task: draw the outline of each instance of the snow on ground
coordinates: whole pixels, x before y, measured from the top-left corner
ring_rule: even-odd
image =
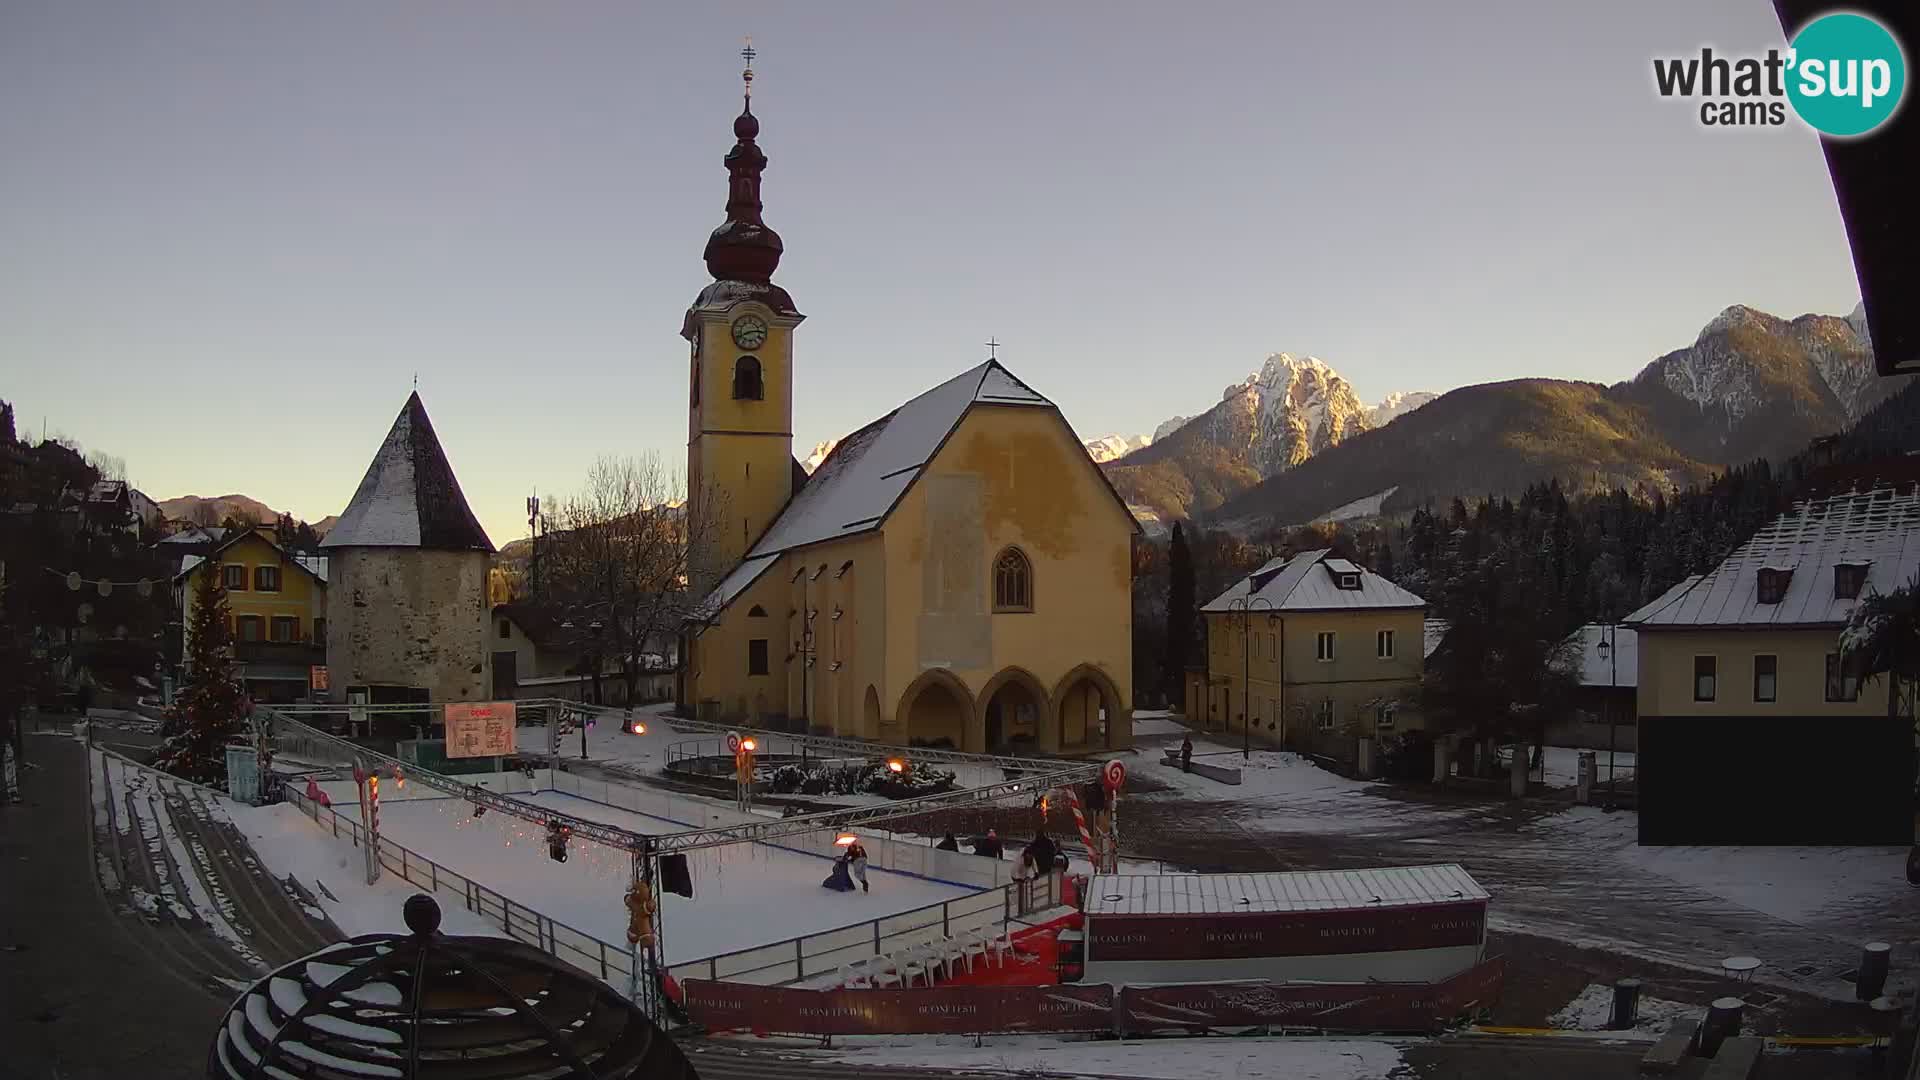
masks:
[[[1132,733],[1136,739],[1166,735],[1178,735],[1188,730],[1186,725],[1175,718],[1175,714],[1168,710],[1135,710],[1132,715]]]
[[[384,869],[376,885],[366,885],[363,852],[344,836],[337,838],[289,804],[255,807],[224,802],[219,809],[246,837],[254,854],[276,879],[296,878],[317,900],[324,914],[345,934],[406,933],[402,906],[409,896],[428,890]],[[504,931],[463,908],[456,896],[444,893],[437,897],[442,913],[441,929],[448,934],[504,936]]]
[[[1546,746],[1544,750],[1544,782],[1550,787],[1574,787],[1578,781],[1578,758],[1581,753],[1593,752],[1596,758],[1595,783],[1603,786],[1607,780],[1609,753],[1606,749],[1592,750],[1574,747]],[[1634,753],[1629,751],[1614,751],[1613,764],[1615,773],[1621,781],[1631,780],[1635,774],[1636,758]],[[1501,761],[1507,761],[1504,749],[1499,756]],[[1529,745],[1527,752],[1531,755],[1532,749]]]
[[[1584,1031],[1606,1031],[1612,1014],[1613,987],[1602,984],[1590,984],[1565,1006],[1547,1018],[1548,1027]],[[1656,1037],[1665,1033],[1675,1020],[1703,1016],[1705,1007],[1650,997],[1643,993],[1637,1002],[1636,1025],[1629,1031],[1619,1033]]]
[[[821,887],[831,868],[826,858],[755,844],[701,850],[690,854],[695,900],[664,894],[662,919],[667,962],[675,964],[837,928],[974,894],[973,889],[880,870],[869,870],[872,892],[843,894]],[[543,829],[500,812],[473,819],[468,802],[441,799],[386,803],[381,808],[381,834],[515,901],[586,934],[613,943],[623,942],[628,913],[621,901],[631,873],[630,856],[577,837],[566,864],[550,860]],[[562,793],[545,792],[521,801],[651,835],[678,830],[681,826]]]
[[[1905,880],[1906,848],[1786,847],[1631,847],[1618,851],[1621,861],[1790,923],[1802,923],[1826,913],[1876,905],[1877,899],[1903,896],[1912,890]]]
[[[1139,766],[1148,777],[1173,789],[1173,797],[1219,803],[1232,808],[1226,812],[1239,827],[1252,831],[1363,835],[1419,825],[1434,826],[1471,816],[1472,809],[1444,808],[1378,797],[1387,789],[1381,782],[1351,779],[1333,772],[1294,752],[1256,749],[1244,758],[1242,748],[1204,735],[1195,739],[1195,760],[1241,770],[1242,784],[1233,786],[1166,764],[1160,755],[1142,756]],[[1159,801],[1165,797],[1156,793],[1146,798]]]
[[[1073,1041],[1047,1036],[999,1036],[976,1046],[972,1037],[933,1037],[848,1040],[841,1050],[805,1054],[806,1060],[832,1060],[851,1066],[901,1066],[943,1071],[990,1071],[1013,1075],[1128,1077],[1167,1080],[1386,1080],[1401,1064],[1401,1051],[1394,1045],[1381,1041],[1295,1037],[1269,1038],[1179,1038],[1115,1041]]]

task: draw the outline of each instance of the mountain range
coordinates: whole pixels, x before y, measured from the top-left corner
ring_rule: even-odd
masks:
[[[1396,413],[1361,413],[1345,381],[1317,362],[1276,356],[1247,384],[1230,387],[1220,404],[1149,446],[1102,466],[1147,527],[1191,516],[1236,530],[1393,513],[1458,495],[1513,493],[1534,482],[1556,478],[1576,489],[1622,486],[1644,493],[1671,491],[1753,458],[1783,459],[1815,438],[1838,431],[1911,380],[1878,378],[1860,310],[1848,316],[1804,315],[1789,321],[1739,305],[1709,320],[1691,344],[1658,357],[1632,379],[1612,386],[1555,379],[1524,379],[1460,388]]]
[[[217,525],[231,516],[270,526],[279,519],[280,512],[251,497],[238,493],[211,497],[188,495],[162,500],[157,504],[166,519],[208,525]],[[338,515],[329,515],[311,525],[322,538],[338,520]]]

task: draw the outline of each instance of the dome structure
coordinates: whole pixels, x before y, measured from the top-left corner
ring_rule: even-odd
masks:
[[[601,981],[524,943],[506,938],[440,935],[438,905],[426,895],[414,895],[404,906],[409,935],[364,935],[300,959],[258,980],[231,1005],[209,1051],[206,1074],[213,1080],[375,1080],[379,1078],[474,1080],[557,1078],[692,1080],[696,1075],[678,1047],[646,1015]]]

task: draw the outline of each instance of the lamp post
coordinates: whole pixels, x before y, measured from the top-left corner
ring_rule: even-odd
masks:
[[[597,698],[599,684],[600,668],[600,637],[605,625],[596,617],[588,625],[593,644],[589,655],[593,681]],[[588,759],[587,733],[588,717],[583,711],[580,728],[581,757],[583,761]],[[583,684],[583,704],[585,688]],[[601,703],[596,699],[596,705]]]
[[[1616,645],[1617,623],[1610,623],[1606,628],[1606,634],[1599,642],[1597,648],[1602,658],[1608,660],[1610,667],[1610,692],[1606,705],[1609,727],[1609,765],[1607,807],[1610,811],[1615,805],[1615,753],[1617,741],[1617,649]]]
[[[1243,759],[1250,759],[1250,735],[1252,723],[1252,714],[1250,704],[1250,668],[1251,612],[1257,607],[1264,605],[1268,612],[1269,623],[1275,619],[1271,601],[1259,596],[1237,598],[1228,604],[1229,610],[1238,612],[1242,626],[1243,648]],[[1279,692],[1279,660],[1276,649],[1276,692]]]

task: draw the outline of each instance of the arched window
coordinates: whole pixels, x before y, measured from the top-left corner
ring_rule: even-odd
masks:
[[[752,606],[748,612],[748,617],[762,618],[767,617],[767,613],[763,607],[757,604]]]
[[[761,363],[753,356],[742,356],[736,361],[733,384],[733,399],[760,400],[764,398]]]
[[[1028,559],[1019,549],[1010,547],[1002,551],[996,559],[994,567],[994,611],[1031,611],[1033,607],[1032,596],[1032,568]]]

